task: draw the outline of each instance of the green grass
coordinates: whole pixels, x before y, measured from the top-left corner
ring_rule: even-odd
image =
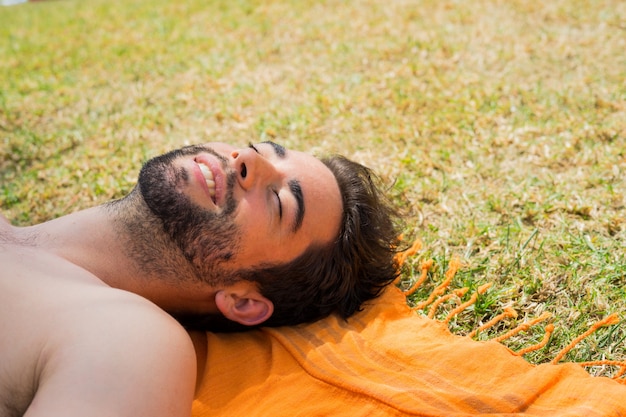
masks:
[[[408,212],[406,239],[420,238],[426,247],[406,267],[402,286],[411,284],[422,259],[436,260],[430,282],[439,282],[452,255],[459,255],[465,263],[454,284],[474,288],[489,281],[495,284],[479,301],[450,324],[454,332],[465,333],[512,305],[520,315],[478,338],[484,339],[548,310],[557,328],[548,347],[527,356],[531,362],[545,362],[594,322],[615,311],[626,319],[626,3],[619,1],[397,1],[200,1],[174,2],[161,0],[145,2],[69,1],[38,2],[0,9],[0,207],[15,225],[38,222],[124,195],[132,186],[144,159],[184,144],[213,140],[240,144],[270,138],[291,147],[321,153],[339,152],[371,166],[389,182],[391,195]],[[623,323],[597,332],[568,355],[565,360],[626,359],[626,327]],[[514,349],[542,339],[541,327],[506,342]],[[455,306],[452,302],[441,307],[441,315]]]

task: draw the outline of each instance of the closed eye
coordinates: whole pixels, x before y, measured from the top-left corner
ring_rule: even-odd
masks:
[[[276,196],[278,202],[279,218],[280,219],[282,219],[283,211],[282,207],[282,203],[279,195],[277,191],[273,191]]]
[[[276,196],[279,214],[279,219],[282,219],[283,211],[282,202],[281,200],[278,192],[274,190],[272,190]],[[254,150],[257,154],[260,154],[259,150],[251,143],[249,143],[248,146],[249,148]]]

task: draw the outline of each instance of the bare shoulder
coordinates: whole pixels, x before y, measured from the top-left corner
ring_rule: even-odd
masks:
[[[74,317],[65,317],[66,330],[59,332],[59,337],[51,340],[52,351],[46,355],[48,359],[42,371],[37,392],[25,416],[53,415],[74,416],[82,415],[151,416],[189,416],[195,383],[196,362],[192,343],[186,331],[169,316],[152,304],[138,296],[122,291],[110,289],[93,296],[84,293],[84,303],[75,303],[71,313]]]
[[[44,416],[169,416],[189,416],[196,377],[196,361],[192,342],[186,331],[171,317],[148,300],[129,292],[111,288],[84,270],[62,259],[26,246],[5,241],[0,247],[0,370],[0,415],[5,416],[7,411],[31,417]]]
[[[59,349],[51,355],[43,371],[38,391],[26,415],[30,416],[45,415],[88,415],[92,416],[105,415],[128,416],[146,415],[155,416],[189,416],[195,381],[196,366],[193,346],[187,333],[171,318],[150,305],[130,295],[99,302],[83,317],[75,320],[72,332],[64,332],[64,339],[56,342]]]

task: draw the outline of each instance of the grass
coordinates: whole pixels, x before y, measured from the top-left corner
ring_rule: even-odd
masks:
[[[407,212],[406,239],[422,239],[425,248],[405,268],[402,287],[414,282],[422,259],[435,259],[429,286],[441,281],[451,256],[460,256],[464,264],[454,284],[474,288],[489,281],[495,284],[477,303],[449,324],[455,333],[465,333],[512,305],[520,315],[478,338],[492,338],[498,331],[549,311],[557,328],[546,348],[526,356],[532,363],[545,362],[592,323],[615,311],[626,319],[626,54],[626,3],[619,1],[431,1],[213,1],[85,2],[62,0],[0,8],[0,204],[2,212],[17,226],[39,222],[124,195],[131,189],[142,161],[177,146],[210,140],[243,143],[271,138],[289,147],[321,153],[340,152],[374,168],[390,185],[390,194]],[[626,359],[626,325],[622,323],[595,333],[569,354],[565,360]],[[541,327],[504,342],[516,349],[542,338]],[[452,301],[441,307],[441,315],[455,306]],[[596,374],[611,374],[611,369],[597,369]]]

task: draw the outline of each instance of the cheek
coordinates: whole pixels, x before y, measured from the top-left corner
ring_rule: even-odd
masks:
[[[242,266],[254,266],[263,263],[278,263],[290,261],[300,253],[301,249],[301,242],[297,242],[292,239],[283,238],[278,234],[269,233],[262,224],[254,221],[248,221],[251,217],[246,217],[239,223],[242,236],[242,243],[237,257]]]
[[[235,211],[233,218],[235,223],[241,232],[244,239],[248,242],[253,239],[258,239],[262,233],[261,232],[261,225],[262,221],[258,212],[250,202],[246,200],[243,200],[239,202],[236,212]]]
[[[234,218],[242,237],[240,250],[237,255],[237,261],[243,266],[253,266],[262,263],[268,263],[289,262],[305,250],[312,237],[304,230],[300,230],[297,238],[289,235],[282,235],[277,231],[269,231],[268,226],[270,221],[267,217],[266,207],[253,198],[240,199]]]
[[[269,252],[269,242],[267,230],[265,229],[264,220],[257,210],[251,205],[249,201],[244,200],[239,203],[237,211],[234,217],[234,221],[237,226],[242,238],[242,242],[239,255],[242,262],[249,263],[257,262],[266,259]]]

